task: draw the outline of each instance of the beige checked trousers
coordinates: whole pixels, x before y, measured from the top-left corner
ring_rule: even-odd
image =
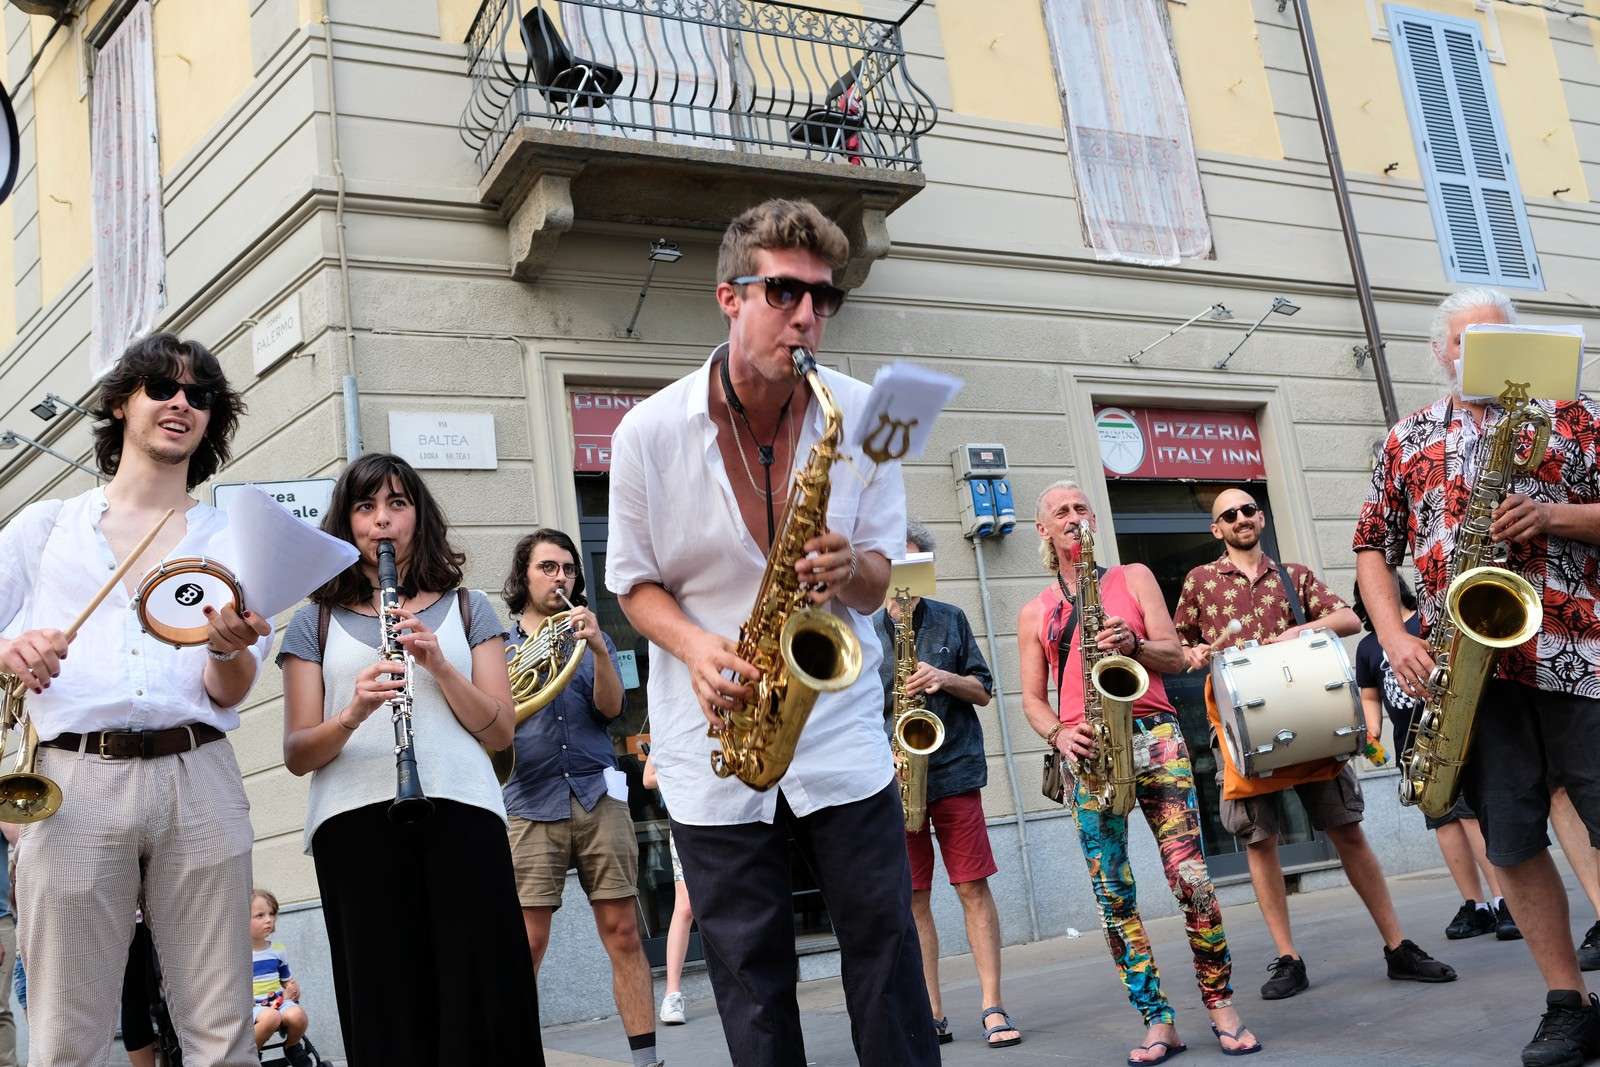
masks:
[[[18,935],[28,982],[29,1062],[44,1067],[99,1067],[107,1062],[120,1004],[120,989],[140,899],[163,972],[169,1007],[186,1063],[201,1067],[257,1067],[251,1026],[249,911],[252,831],[240,772],[229,743],[220,739],[183,754],[147,760],[103,761],[95,754],[40,748],[38,770],[61,786],[65,800],[55,816],[23,827],[17,850]]]

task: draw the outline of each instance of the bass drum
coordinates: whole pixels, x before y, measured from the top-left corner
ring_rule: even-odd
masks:
[[[1328,758],[1347,760],[1365,749],[1365,721],[1351,663],[1341,640],[1328,629],[1303,631],[1297,639],[1265,645],[1252,641],[1220,652],[1212,659],[1211,672],[1214,699],[1223,725],[1223,740],[1235,768],[1245,777],[1268,777],[1280,768]]]

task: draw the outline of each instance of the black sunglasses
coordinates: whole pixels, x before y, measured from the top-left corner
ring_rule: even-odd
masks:
[[[1226,524],[1231,524],[1235,519],[1237,515],[1242,514],[1247,519],[1255,517],[1261,510],[1256,504],[1248,504],[1227,509],[1219,513],[1216,521]]]
[[[844,290],[827,283],[810,283],[792,277],[746,275],[730,279],[731,284],[739,285],[757,283],[764,283],[767,301],[774,309],[789,310],[798,305],[803,295],[810,293],[814,313],[821,318],[830,317],[840,309],[846,294]]]
[[[204,411],[209,410],[217,394],[217,389],[213,386],[179,382],[171,378],[163,376],[159,377],[147,377],[140,379],[143,390],[150,399],[159,402],[171,400],[180,390],[184,393],[187,404],[193,409]]]

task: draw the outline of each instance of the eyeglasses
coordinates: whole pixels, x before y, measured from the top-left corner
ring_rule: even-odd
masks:
[[[193,409],[205,411],[210,409],[217,393],[217,387],[192,383],[182,383],[168,377],[147,377],[140,380],[143,390],[150,399],[159,402],[165,402],[172,399],[180,390],[184,393],[187,404]]]
[[[767,302],[771,307],[781,310],[790,310],[798,305],[803,295],[810,293],[814,313],[819,317],[830,317],[839,310],[846,295],[844,290],[827,283],[810,283],[792,277],[747,275],[730,279],[730,283],[738,285],[758,283],[764,283]]]
[[[547,577],[552,577],[559,573],[570,579],[576,578],[579,572],[577,566],[571,563],[561,563],[551,560],[543,560],[536,563],[537,569]]]
[[[1256,504],[1248,504],[1227,509],[1220,513],[1215,521],[1226,524],[1234,523],[1236,517],[1241,514],[1247,519],[1255,517],[1261,510]]]

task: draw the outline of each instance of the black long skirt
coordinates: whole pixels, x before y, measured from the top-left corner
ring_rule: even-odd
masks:
[[[431,815],[415,825],[397,826],[387,819],[387,801],[328,818],[313,838],[313,856],[321,893],[344,1043],[349,1067],[440,1067],[447,1064],[472,1064],[476,1067],[543,1067],[536,989],[504,825],[491,811],[438,799]]]

